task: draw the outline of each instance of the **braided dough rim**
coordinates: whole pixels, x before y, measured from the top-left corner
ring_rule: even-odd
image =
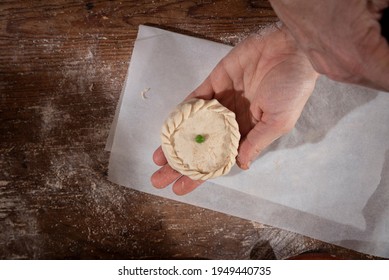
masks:
[[[219,103],[216,99],[208,100],[198,99],[194,98],[180,104],[176,108],[169,116],[162,127],[161,135],[162,145],[162,149],[170,166],[175,170],[188,177],[194,180],[206,180],[227,174],[235,163],[235,159],[238,153],[238,149],[240,137],[239,128],[238,124],[235,118],[235,113],[234,113]],[[229,158],[225,165],[214,171],[207,173],[203,173],[194,169],[189,169],[177,154],[172,143],[171,138],[180,127],[186,119],[190,118],[194,114],[202,110],[210,110],[222,114],[228,124],[227,127],[230,130],[231,144],[229,148]]]

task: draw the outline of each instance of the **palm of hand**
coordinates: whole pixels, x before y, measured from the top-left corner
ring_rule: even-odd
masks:
[[[236,47],[224,58],[219,63],[204,82],[193,92],[187,98],[215,99],[235,113],[241,134],[241,140],[237,162],[242,169],[247,169],[251,161],[266,147],[276,139],[292,129],[313,89],[317,76],[309,62],[296,47],[292,38],[282,30],[276,29],[263,36],[254,35],[249,37]],[[162,188],[175,181],[173,185],[173,190],[176,194],[181,195],[188,193],[200,185],[203,181],[194,181],[187,177],[180,174],[168,165],[160,147],[154,154],[155,163],[164,167],[152,175],[152,182],[155,187]]]

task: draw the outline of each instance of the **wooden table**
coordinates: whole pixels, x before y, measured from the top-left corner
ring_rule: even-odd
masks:
[[[234,45],[246,36],[277,19],[268,2],[260,0],[202,1],[177,0],[155,1],[69,1],[62,0],[38,1],[5,0],[0,3],[0,217],[0,258],[5,259],[265,259],[283,259],[308,251],[324,251],[344,258],[363,259],[372,257],[331,245],[290,232],[204,209],[145,194],[110,183],[107,179],[108,153],[103,150],[125,77],[139,24],[147,24],[186,34]]]

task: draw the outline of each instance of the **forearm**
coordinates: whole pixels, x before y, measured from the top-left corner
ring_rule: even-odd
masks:
[[[269,0],[278,16],[285,25],[300,47],[308,57],[316,71],[338,81],[360,84],[389,91],[389,82],[387,78],[389,71],[389,45],[381,34],[381,28],[379,20],[382,15],[382,10],[389,5],[389,1],[337,0]]]

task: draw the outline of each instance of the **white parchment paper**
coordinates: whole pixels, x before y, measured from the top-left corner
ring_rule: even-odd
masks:
[[[181,197],[174,195],[169,187],[163,190],[153,189],[149,178],[157,169],[152,160],[152,154],[160,144],[160,130],[163,122],[171,110],[188,94],[202,82],[221,58],[227,54],[231,47],[204,40],[145,26],[140,26],[125,84],[107,143],[107,149],[111,151],[109,166],[109,179],[115,183],[148,193],[168,198],[271,225],[362,252],[389,258],[389,93],[334,82],[321,77],[294,130],[271,145],[253,165],[250,170],[244,172],[235,167],[230,174],[209,181],[188,195]]]

